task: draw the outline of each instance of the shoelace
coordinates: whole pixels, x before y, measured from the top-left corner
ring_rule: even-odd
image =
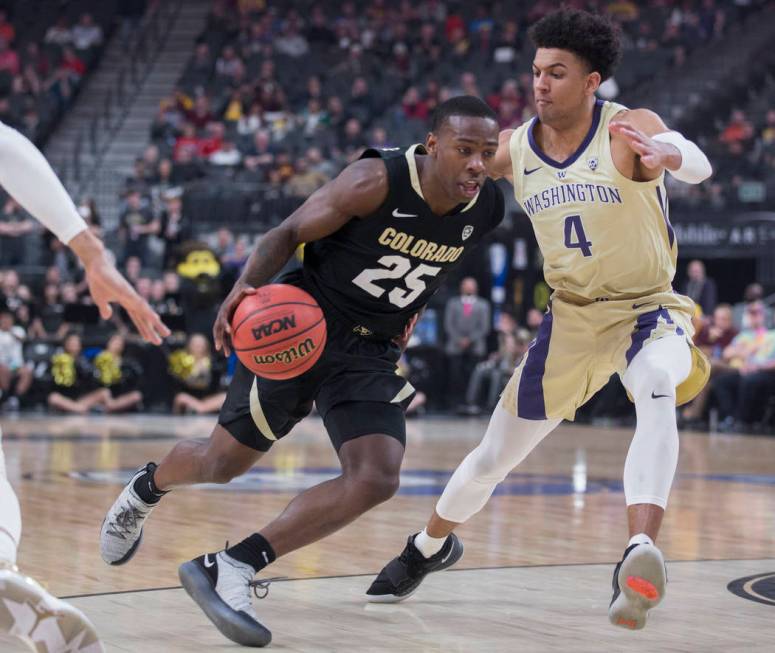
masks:
[[[137,526],[138,520],[145,517],[145,513],[127,501],[123,510],[119,512],[109,525],[107,533],[121,538],[126,540],[126,535],[131,533],[136,530]]]

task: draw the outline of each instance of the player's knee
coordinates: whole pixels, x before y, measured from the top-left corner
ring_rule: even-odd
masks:
[[[374,506],[388,500],[395,495],[400,486],[400,477],[398,471],[373,469],[373,468],[350,475],[348,484],[352,493],[368,507]]]

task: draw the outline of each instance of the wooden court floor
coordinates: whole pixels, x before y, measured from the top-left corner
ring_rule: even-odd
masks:
[[[409,422],[401,493],[341,532],[277,561],[265,574],[284,578],[272,584],[268,598],[255,603],[261,619],[274,632],[273,651],[775,651],[775,438],[683,433],[678,473],[659,543],[669,562],[667,595],[643,632],[628,632],[609,627],[606,616],[612,571],[627,541],[621,475],[631,431],[562,425],[502,485],[486,508],[459,532],[467,551],[453,570],[433,576],[408,602],[392,606],[367,604],[362,597],[374,574],[403,548],[407,535],[421,528],[452,470],[482,436],[486,420],[429,418]],[[318,419],[307,419],[246,476],[225,487],[202,486],[169,494],[147,524],[143,546],[133,561],[121,568],[108,567],[100,560],[98,537],[103,515],[135,467],[160,458],[180,438],[208,436],[213,419],[133,416],[120,418],[2,417],[3,443],[10,479],[20,497],[24,522],[19,564],[24,570],[89,613],[102,635],[108,650],[139,652],[226,651],[240,648],[223,639],[179,587],[176,567],[187,559],[238,540],[267,523],[300,490],[337,474],[336,458]],[[0,640],[0,652],[23,650]],[[732,592],[726,586],[740,578],[738,595]]]

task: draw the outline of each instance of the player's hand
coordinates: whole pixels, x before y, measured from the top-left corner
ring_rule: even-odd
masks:
[[[393,342],[399,346],[401,352],[404,352],[412,335],[414,328],[421,314],[418,312],[411,317],[407,323],[402,334],[393,339]]]
[[[222,304],[219,310],[213,326],[213,333],[214,343],[216,351],[222,351],[227,358],[231,353],[231,319],[237,307],[244,297],[256,293],[256,288],[239,281],[237,282]]]
[[[139,296],[126,280],[106,258],[103,252],[101,255],[85,263],[85,276],[91,296],[99,309],[101,317],[106,320],[112,316],[111,302],[117,303],[125,309],[143,339],[150,343],[157,345],[161,344],[163,338],[170,335],[170,331],[161,320],[159,316],[149,305],[146,300]]]
[[[610,133],[623,139],[627,144],[640,158],[641,164],[646,168],[652,170],[660,170],[665,169],[676,170],[681,167],[682,159],[680,151],[672,144],[656,141],[641,131],[624,122],[610,122],[609,127]]]

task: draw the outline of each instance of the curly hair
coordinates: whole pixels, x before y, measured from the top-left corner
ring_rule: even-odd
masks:
[[[567,8],[562,8],[543,17],[530,28],[528,34],[536,48],[555,48],[569,51],[578,56],[588,64],[591,72],[599,72],[603,82],[612,75],[621,58],[621,47],[618,28],[605,16],[592,14],[586,11]]]

